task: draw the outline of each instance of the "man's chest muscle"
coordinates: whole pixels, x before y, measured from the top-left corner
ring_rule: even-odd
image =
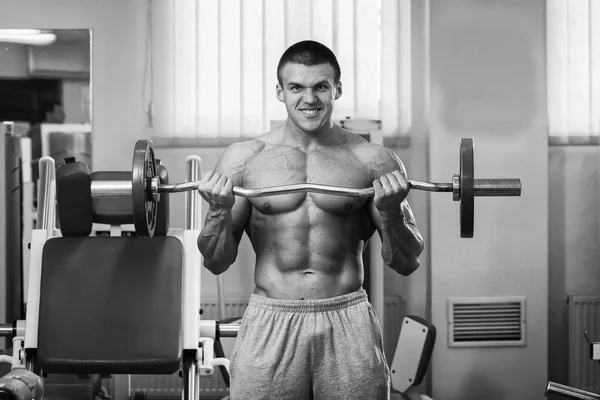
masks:
[[[362,188],[371,186],[370,172],[348,151],[316,151],[308,153],[295,149],[288,149],[284,151],[278,149],[263,153],[258,155],[248,163],[244,178],[244,188],[259,188],[307,183],[311,183],[352,188]],[[356,198],[315,193],[297,193],[251,199],[252,203],[263,213],[272,214],[296,210],[313,205],[324,211],[335,214],[345,214],[354,212],[364,204],[366,199]]]

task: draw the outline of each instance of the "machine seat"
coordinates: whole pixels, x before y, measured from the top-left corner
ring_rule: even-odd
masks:
[[[38,362],[44,371],[50,373],[70,373],[171,374],[176,372],[180,366],[182,350],[181,340],[182,244],[176,237],[161,236],[148,240],[135,237],[71,237],[50,239],[46,242],[43,253],[38,336]]]

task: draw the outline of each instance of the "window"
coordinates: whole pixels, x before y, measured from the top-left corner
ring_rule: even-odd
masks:
[[[596,143],[600,132],[600,2],[593,0],[547,0],[547,66],[549,132],[552,144],[581,144]]]
[[[256,136],[269,130],[270,121],[285,119],[285,108],[275,97],[276,69],[280,56],[289,45],[304,39],[318,40],[330,47],[336,54],[341,65],[344,94],[336,104],[334,119],[380,119],[384,136],[407,132],[411,123],[411,0],[221,0],[207,1],[185,0],[162,0],[149,3],[149,31],[152,66],[150,81],[152,109],[155,133],[162,136],[217,137]]]

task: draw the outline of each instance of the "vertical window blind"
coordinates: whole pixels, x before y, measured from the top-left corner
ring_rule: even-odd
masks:
[[[547,0],[547,88],[549,133],[558,143],[571,143],[578,140],[587,141],[600,135],[600,3],[596,0]]]
[[[343,95],[336,103],[334,119],[372,119],[381,121],[383,135],[405,134],[411,126],[411,0],[149,0],[148,33],[148,60],[145,97],[155,134],[167,137],[254,137],[269,130],[271,121],[286,119],[285,108],[275,97],[277,63],[284,50],[295,42],[310,39],[322,42],[335,52],[342,70]]]

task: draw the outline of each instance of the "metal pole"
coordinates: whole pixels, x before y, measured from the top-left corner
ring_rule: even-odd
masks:
[[[21,153],[21,194],[22,204],[21,208],[22,214],[22,243],[21,247],[22,271],[22,299],[26,306],[28,287],[30,252],[28,248],[31,241],[32,233],[34,222],[34,187],[35,183],[32,178],[32,140],[28,137],[21,137],[20,141]]]
[[[195,230],[199,228],[201,224],[199,223],[201,214],[201,207],[200,196],[197,190],[193,190],[192,186],[186,193],[186,208],[185,229],[190,230]],[[200,180],[201,170],[201,158],[198,156],[190,156],[186,158],[187,167],[186,174],[186,178],[187,182]]]
[[[122,180],[113,180],[99,181],[95,180],[91,182],[91,192],[92,198],[101,198],[105,197],[110,198],[118,198],[131,197],[132,193],[132,181]]]
[[[183,381],[182,400],[196,400],[199,396],[199,381],[197,378],[197,366],[196,359],[190,355],[184,353],[183,365],[182,367]]]
[[[547,386],[546,392],[546,396],[551,395],[566,399],[579,400],[600,400],[600,395],[590,392],[560,384],[553,382],[549,382]]]
[[[239,323],[219,323],[218,326],[218,333],[219,337],[237,337],[239,331],[240,325]]]
[[[0,337],[10,337],[14,335],[16,333],[12,324],[4,323],[2,324],[0,324]]]
[[[53,220],[55,198],[54,185],[55,162],[52,157],[44,156],[39,161],[40,178],[39,182],[37,218],[36,225],[36,229],[54,229]]]

